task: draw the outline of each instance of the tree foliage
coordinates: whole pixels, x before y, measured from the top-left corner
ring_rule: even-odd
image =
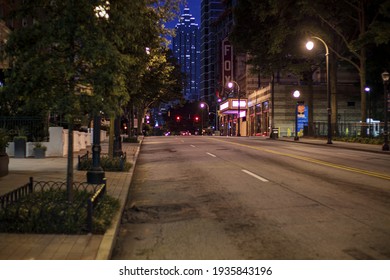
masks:
[[[141,92],[140,87],[149,85],[139,81],[151,60],[145,51],[146,47],[159,51],[165,40],[160,35],[169,32],[164,26],[164,21],[170,20],[178,9],[179,0],[118,0],[114,1],[98,0],[36,0],[32,1],[22,1],[11,16],[18,19],[26,18],[34,23],[12,31],[6,44],[5,55],[11,62],[6,81],[6,86],[1,96],[8,105],[6,109],[12,113],[46,114],[53,112],[64,115],[69,123],[68,168],[67,182],[68,190],[72,188],[73,172],[73,145],[72,124],[74,119],[86,114],[95,115],[103,111],[111,115],[120,113],[122,107],[137,94]],[[156,88],[163,85],[164,89],[146,90],[150,94],[158,94],[166,90],[166,86],[170,82],[163,76],[164,84],[155,84]],[[160,63],[160,73],[171,72],[169,64]],[[140,100],[153,97],[145,96],[136,97]],[[18,109],[12,109],[16,104]]]
[[[300,50],[305,37],[315,35],[327,42],[332,54],[336,55],[340,61],[346,61],[352,65],[360,75],[361,95],[361,109],[362,121],[365,121],[366,107],[364,87],[366,86],[366,68],[368,57],[372,58],[378,48],[389,50],[390,26],[389,22],[390,12],[390,0],[373,0],[312,1],[268,0],[264,1],[248,0],[241,0],[234,11],[235,17],[235,23],[231,37],[235,47],[242,51],[249,53],[252,57],[251,63],[261,72],[272,72],[284,69],[296,73],[307,68],[301,63],[307,60],[308,55]],[[389,62],[384,61],[377,68],[389,67]]]
[[[298,1],[288,0],[281,0],[277,1],[273,0],[264,1],[248,0],[244,0],[239,2],[238,6],[234,9],[235,23],[230,38],[237,50],[249,53],[251,57],[250,62],[256,70],[262,73],[269,74],[279,71],[288,70],[294,72],[302,72],[301,65],[296,61],[302,59],[301,52],[301,45],[296,42],[305,29],[304,27],[306,22],[310,21],[310,18],[305,17],[301,14],[296,12],[298,8]]]

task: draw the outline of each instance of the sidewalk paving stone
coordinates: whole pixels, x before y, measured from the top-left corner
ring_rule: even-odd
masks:
[[[122,149],[127,155],[127,161],[132,163],[133,166],[129,172],[105,172],[107,180],[108,194],[120,200],[121,207],[114,219],[110,229],[103,235],[94,234],[76,235],[46,234],[18,234],[0,233],[0,260],[30,260],[34,259],[43,260],[80,260],[109,259],[111,254],[120,220],[121,215],[127,196],[141,143],[122,143]],[[29,182],[29,177],[33,177],[35,181],[58,181],[65,182],[67,158],[57,157],[42,159],[35,159],[31,158],[21,159],[10,158],[10,171],[9,175],[0,178],[0,195],[4,194]],[[74,182],[86,182],[86,171],[77,171],[77,156],[87,150],[74,154]],[[108,145],[106,142],[102,144],[102,153],[107,153]]]

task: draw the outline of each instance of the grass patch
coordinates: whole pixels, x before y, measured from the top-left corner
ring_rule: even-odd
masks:
[[[49,191],[35,192],[21,199],[16,203],[10,205],[5,209],[0,209],[0,232],[17,233],[61,234],[83,234],[87,233],[86,225],[87,217],[87,200],[92,194],[86,191],[74,190],[74,203],[67,203],[67,195],[65,190],[47,190]],[[111,223],[113,217],[119,208],[119,201],[107,195],[104,195],[95,209],[93,216],[93,233],[102,234],[107,230]]]

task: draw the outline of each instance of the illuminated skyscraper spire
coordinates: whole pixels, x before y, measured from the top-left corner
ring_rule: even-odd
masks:
[[[186,81],[183,93],[185,99],[190,101],[199,99],[199,90],[200,68],[200,43],[199,28],[197,23],[195,23],[195,19],[190,12],[189,8],[185,7],[179,21],[175,27],[176,35],[172,41],[172,46],[174,55],[178,61],[179,65],[181,65],[181,70],[186,76]]]

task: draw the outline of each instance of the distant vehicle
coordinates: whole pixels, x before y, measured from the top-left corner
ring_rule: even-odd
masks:
[[[192,134],[188,131],[182,131],[181,130],[180,135],[184,136],[188,136]]]

